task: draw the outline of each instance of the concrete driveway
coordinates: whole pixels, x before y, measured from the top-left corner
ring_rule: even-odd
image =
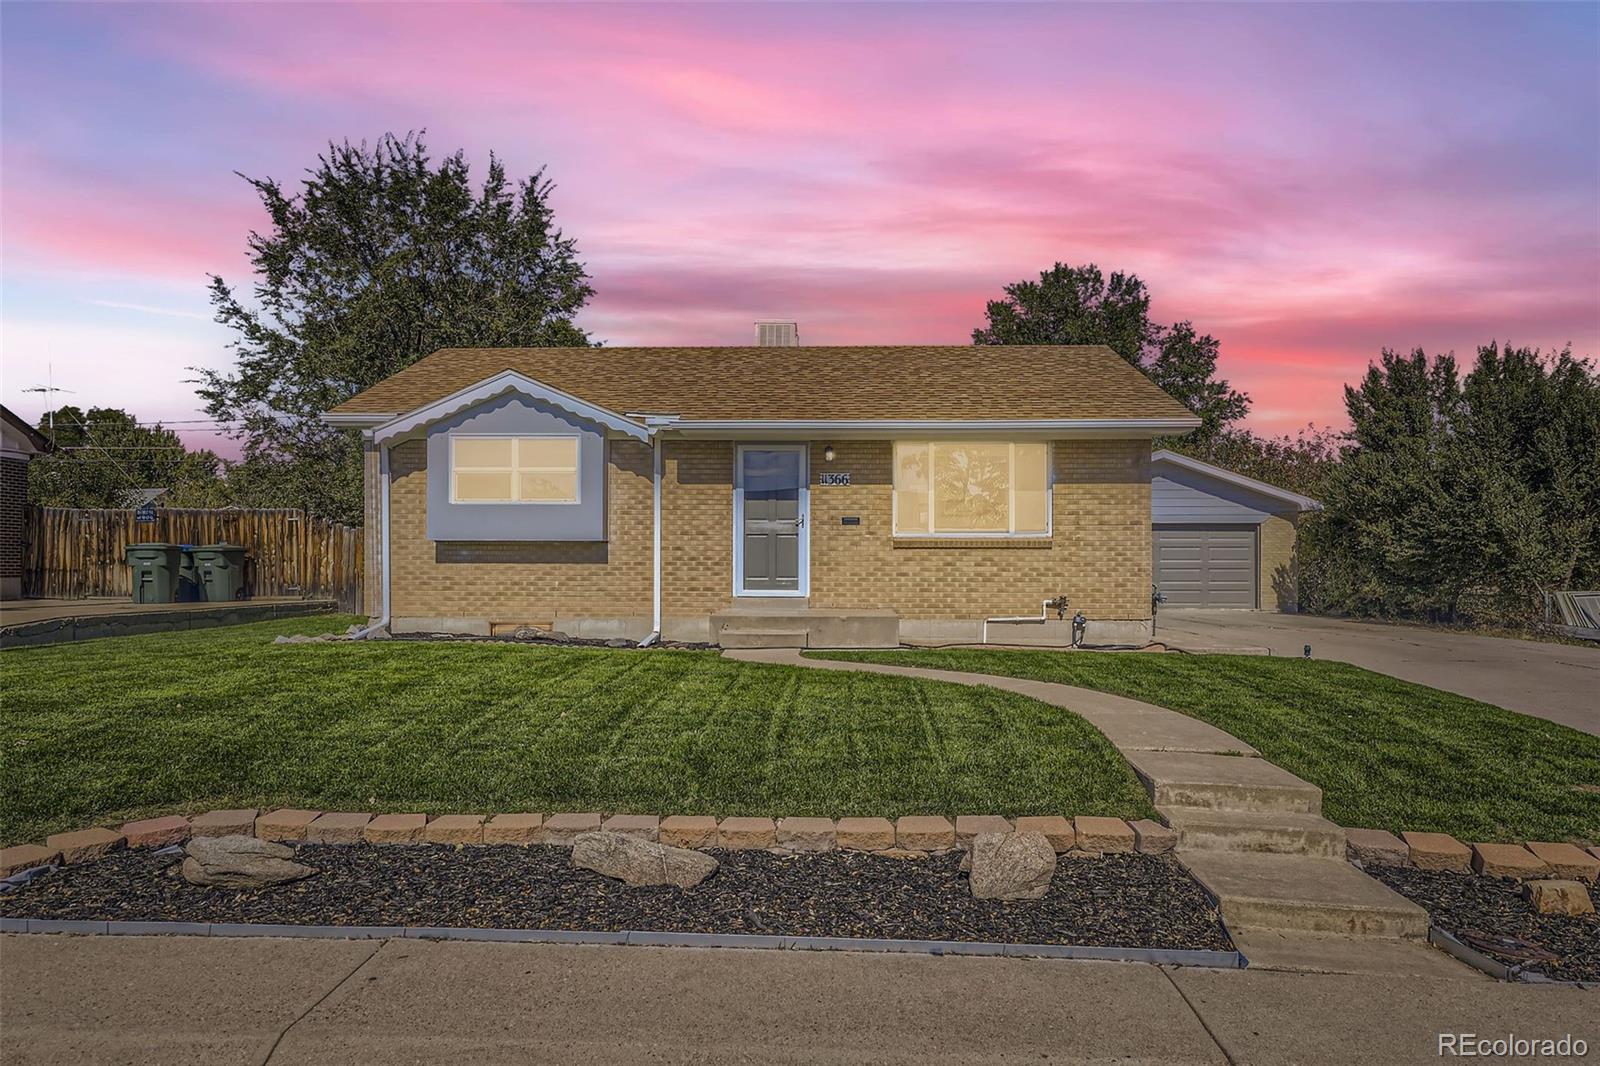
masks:
[[[1311,644],[1314,657],[1342,661],[1413,682],[1445,690],[1600,735],[1600,648],[1556,644],[1440,631],[1420,627],[1264,612],[1185,609],[1162,610],[1156,619],[1156,639],[1187,650],[1220,652],[1266,648],[1272,655],[1301,656],[1304,645]]]

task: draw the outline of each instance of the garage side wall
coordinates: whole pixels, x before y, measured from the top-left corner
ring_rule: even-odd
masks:
[[[1271,514],[1259,527],[1259,568],[1258,591],[1261,609],[1292,613],[1298,612],[1298,563],[1296,547],[1298,512],[1285,512]]]

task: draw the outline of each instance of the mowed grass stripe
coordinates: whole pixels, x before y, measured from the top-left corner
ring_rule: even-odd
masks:
[[[729,815],[1104,814],[1133,818],[1149,815],[1148,801],[1128,766],[1098,731],[1073,714],[1010,693],[903,679],[728,661],[710,652],[561,648],[466,642],[385,642],[273,645],[276,634],[341,631],[352,619],[322,616],[199,631],[112,639],[0,653],[0,836],[7,844],[150,813],[240,806],[435,812],[592,810]]]
[[[1066,653],[976,649],[806,653],[814,657],[991,674],[1075,685],[1141,700],[1200,718],[1255,746],[1267,759],[1324,789],[1324,815],[1344,826],[1446,832],[1468,841],[1537,840],[1600,842],[1600,737],[1474,700],[1334,661],[1254,656]],[[1090,787],[1083,779],[1073,789]]]

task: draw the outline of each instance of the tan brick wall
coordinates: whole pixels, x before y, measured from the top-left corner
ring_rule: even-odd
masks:
[[[1296,544],[1298,512],[1273,514],[1260,525],[1258,536],[1258,596],[1260,609],[1293,613],[1298,610],[1298,567]]]
[[[608,542],[567,542],[435,543],[426,534],[426,442],[413,440],[391,450],[391,555],[393,615],[398,618],[467,618],[516,623],[548,623],[558,614],[614,617],[649,613],[651,596],[651,451],[634,441],[608,443]]]
[[[992,615],[1037,613],[1042,599],[1064,593],[1093,619],[1148,619],[1151,576],[1149,453],[1148,441],[1058,441],[1054,446],[1053,536],[1029,542],[921,541],[892,537],[891,442],[835,442],[836,461],[824,464],[821,442],[811,447],[811,602],[814,606],[852,608],[889,607],[912,619],[974,619]],[[391,454],[392,569],[395,617],[491,619],[495,621],[550,622],[556,615],[613,618],[649,614],[651,594],[651,450],[633,442],[610,443],[607,543],[436,544],[426,539],[426,449],[416,441],[397,447]],[[670,440],[663,448],[663,613],[669,617],[712,614],[733,602],[733,443]],[[851,471],[852,485],[823,487],[814,483],[822,469]],[[860,516],[860,525],[844,526],[845,515]]]
[[[1063,594],[1093,619],[1145,619],[1150,616],[1151,548],[1148,441],[1112,441],[1057,441],[1054,445],[1053,535],[1046,540],[985,542],[981,539],[895,540],[892,531],[892,442],[883,441],[835,442],[835,461],[825,463],[820,442],[812,447],[811,604],[822,607],[892,607],[909,619],[973,619],[987,616],[1037,614],[1043,599]],[[815,475],[822,470],[850,471],[850,486],[819,486]],[[842,517],[860,516],[861,525],[843,526]]]

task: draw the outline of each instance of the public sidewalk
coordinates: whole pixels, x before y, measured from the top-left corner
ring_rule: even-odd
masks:
[[[1600,1055],[1600,993],[1565,987],[1496,984],[1480,977],[1406,977],[1185,969],[1126,963],[781,951],[441,942],[15,935],[0,937],[0,1059],[9,1064],[38,1063],[556,1063],[721,1062],[966,1064],[1030,1062],[1263,1063],[1436,1062],[1440,1031],[1532,1037],[1579,1035]]]

